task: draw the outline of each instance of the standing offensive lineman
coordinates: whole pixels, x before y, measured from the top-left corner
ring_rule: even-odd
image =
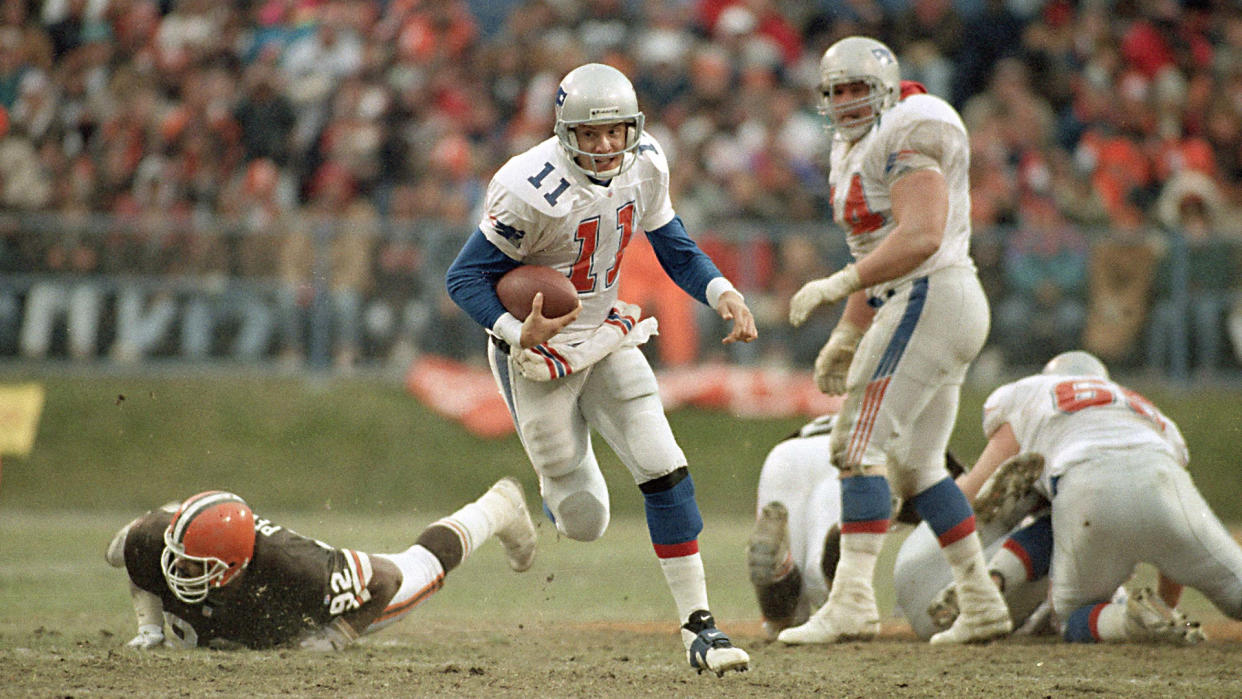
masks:
[[[555,105],[555,136],[511,159],[496,173],[487,190],[484,218],[446,274],[451,297],[490,333],[489,361],[539,480],[544,503],[559,532],[574,540],[596,541],[609,523],[609,494],[591,446],[590,429],[600,433],[627,467],[643,495],[651,540],[679,615],[682,637],[692,668],[717,672],[748,669],[748,656],[716,628],[709,611],[704,570],[697,541],[702,524],[685,456],[676,442],[664,414],[654,373],[638,347],[656,330],[654,318],[641,320],[639,307],[619,301],[617,291],[623,252],[635,230],[645,231],[663,268],[680,287],[733,323],[725,343],[755,339],[754,319],[739,293],[691,239],[670,204],[668,163],[658,143],[643,131],[644,119],[630,81],[614,67],[589,63],[570,72],[560,84]],[[539,294],[524,322],[504,311],[493,286],[504,273],[523,263],[552,266],[568,276],[579,293],[579,308],[559,318],[544,318]]]
[[[478,499],[424,528],[414,545],[399,554],[374,554],[334,547],[296,533],[266,519],[257,518],[242,498],[226,491],[206,491],[148,513],[126,525],[113,538],[104,556],[110,565],[127,570],[139,634],[126,645],[144,650],[164,645],[186,648],[199,646],[261,648],[288,646],[321,651],[342,650],[360,636],[390,626],[443,586],[445,575],[494,534],[504,544],[510,567],[521,572],[532,566],[537,538],[518,482],[504,477]]]
[[[806,283],[790,301],[790,322],[800,326],[817,306],[846,300],[845,312],[815,362],[815,381],[826,394],[847,394],[831,438],[833,460],[842,472],[840,561],[828,600],[804,625],[784,630],[778,638],[785,643],[826,643],[875,637],[880,623],[871,579],[892,512],[889,484],[931,527],[954,574],[961,612],[953,626],[931,638],[932,643],[980,642],[1009,633],[1012,624],[1004,601],[988,576],[970,505],[945,469],[945,451],[956,416],[961,383],[988,332],[988,306],[970,256],[969,145],[963,121],[949,105],[910,82],[904,100],[897,61],[888,46],[866,37],[848,37],[832,45],[821,58],[821,108],[834,132],[829,176],[835,221],[845,232],[855,261],[829,277]]]

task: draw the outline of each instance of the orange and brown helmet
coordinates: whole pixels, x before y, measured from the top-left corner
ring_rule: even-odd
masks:
[[[219,588],[234,579],[248,564],[253,556],[255,540],[255,520],[252,510],[240,496],[224,491],[206,491],[187,498],[174,515],[164,534],[165,546],[160,560],[166,582],[177,597],[188,604],[201,603],[212,589]]]

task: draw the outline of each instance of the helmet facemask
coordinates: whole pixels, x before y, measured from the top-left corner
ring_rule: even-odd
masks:
[[[558,122],[556,132],[562,146],[567,151],[574,166],[584,174],[597,179],[609,179],[620,174],[632,166],[636,159],[635,152],[637,148],[645,117],[640,112],[635,119],[624,122],[626,131],[625,145],[622,150],[608,153],[596,153],[580,148],[576,129],[580,126],[619,123],[611,120],[574,122]],[[614,167],[607,170],[597,170],[598,160],[608,160],[615,157],[621,157],[620,162]],[[578,158],[586,159],[590,166],[584,167]],[[564,123],[564,135],[561,127]]]
[[[601,64],[587,64],[572,71],[562,80],[556,96],[554,133],[575,168],[587,176],[598,179],[607,179],[617,176],[633,165],[645,122],[645,116],[638,108],[636,95],[630,81],[617,69]],[[580,146],[576,129],[583,125],[604,125],[624,123],[626,131],[623,149],[614,152],[596,153],[585,150]],[[606,170],[598,170],[597,160],[608,160],[614,158],[621,158],[617,165]],[[580,157],[588,165],[583,167]]]
[[[831,80],[821,86],[819,113],[826,118],[829,127],[832,131],[841,133],[847,140],[854,141],[867,133],[885,108],[886,95],[878,80],[872,77],[861,77]],[[832,97],[837,86],[851,84],[861,82],[867,85],[868,92],[865,97],[835,103]],[[868,107],[871,114],[851,120],[848,115],[862,107]]]
[[[212,588],[222,586],[229,578],[229,564],[219,558],[194,556],[186,553],[183,547],[171,539],[171,531],[165,530],[165,546],[161,558],[161,564],[166,581],[176,597],[187,604],[196,604],[204,601]],[[188,569],[202,572],[197,575],[185,573],[187,562],[193,565]]]

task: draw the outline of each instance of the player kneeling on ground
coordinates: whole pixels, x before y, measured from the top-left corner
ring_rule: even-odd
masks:
[[[1050,517],[1042,524],[1044,545],[1024,546],[1029,571],[1024,576],[1014,564],[1006,580],[1038,579],[1045,572],[1049,575],[1051,610],[1065,641],[1152,641],[1191,646],[1204,640],[1202,629],[1174,607],[1183,585],[1197,589],[1225,615],[1242,621],[1242,549],[1212,512],[1190,478],[1188,448],[1176,424],[1143,396],[1110,380],[1106,366],[1087,352],[1075,351],[1055,356],[1040,373],[997,388],[985,401],[982,426],[988,442],[975,467],[981,479],[1020,452],[1043,455],[1043,463],[1029,487],[1050,503]],[[1143,589],[1120,599],[1114,594],[1141,562],[1160,570],[1162,595]],[[1028,532],[1028,543],[1040,540]],[[1042,557],[1029,555],[1042,549]]]
[[[207,491],[148,513],[127,524],[113,538],[105,554],[109,564],[127,569],[139,634],[126,645],[144,650],[162,645],[187,648],[196,646],[262,648],[289,646],[321,651],[342,650],[359,637],[391,625],[444,585],[444,576],[491,536],[496,535],[505,547],[510,567],[519,572],[531,568],[537,541],[521,486],[512,478],[503,478],[478,499],[426,527],[411,548],[396,554],[369,554],[350,549],[335,548],[256,516],[241,497],[225,491]]]

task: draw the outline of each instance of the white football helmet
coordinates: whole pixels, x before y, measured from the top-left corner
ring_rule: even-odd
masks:
[[[205,600],[210,590],[227,584],[247,566],[253,556],[255,540],[255,519],[252,511],[242,498],[234,494],[222,491],[207,491],[187,498],[174,515],[164,534],[165,545],[161,558],[161,565],[166,582],[177,598],[188,604],[196,604]]]
[[[827,119],[829,128],[840,133],[850,142],[862,137],[880,117],[881,113],[897,104],[900,97],[900,73],[896,55],[884,44],[868,37],[852,36],[837,41],[826,50],[820,62],[819,111]],[[834,86],[863,81],[870,89],[866,97],[834,105],[832,98]],[[871,116],[844,123],[845,114],[862,106],[871,106]]]
[[[599,179],[611,178],[628,169],[636,161],[636,150],[644,128],[645,116],[639,109],[635,91],[629,79],[617,69],[603,64],[591,63],[578,67],[567,74],[559,85],[556,98],[554,132],[575,167],[588,176]],[[627,125],[625,145],[622,151],[607,154],[589,153],[579,148],[575,127],[584,124],[606,124],[624,121]],[[593,158],[621,157],[620,165],[607,171],[600,171],[582,166],[575,156],[584,156],[590,164]]]
[[[1107,368],[1100,360],[1090,353],[1079,350],[1060,353],[1048,361],[1040,373],[1046,375],[1069,376],[1087,375],[1108,379],[1109,375]]]

